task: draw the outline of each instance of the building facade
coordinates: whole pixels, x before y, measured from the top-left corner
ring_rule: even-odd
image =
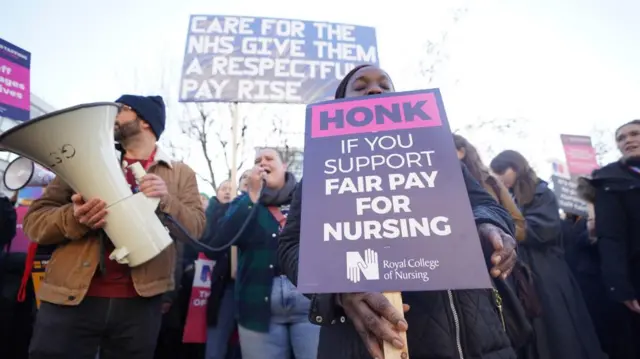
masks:
[[[32,93],[30,95],[31,104],[30,113],[30,119],[38,117],[51,112],[55,111],[55,108],[44,101]],[[8,152],[0,151],[0,176],[3,176],[7,166],[11,161],[17,157],[15,154]],[[0,132],[3,132],[19,124],[21,122],[0,116]],[[9,192],[4,186],[4,181],[0,181],[0,190],[5,193]]]

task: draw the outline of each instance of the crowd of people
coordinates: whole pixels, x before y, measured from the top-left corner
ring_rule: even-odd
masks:
[[[199,192],[194,171],[183,163],[173,161],[156,146],[165,126],[165,110],[162,98],[125,95],[116,101],[119,105],[114,138],[122,145],[122,162],[140,162],[149,173],[139,182],[123,167],[132,189],[160,199],[160,210],[170,214],[204,244],[225,250],[205,254],[215,262],[207,305],[207,331],[205,344],[184,344],[182,338],[199,249],[177,242],[153,260],[133,269],[108,259],[113,246],[102,230],[107,210],[102,200],[84,198],[58,178],[48,185],[43,195],[32,203],[23,221],[25,234],[38,245],[38,253],[51,253],[45,278],[37,293],[41,303],[36,311],[33,289],[24,302],[16,299],[27,255],[7,250],[17,229],[12,199],[0,198],[0,243],[5,248],[0,265],[0,358],[55,358],[322,359],[383,358],[382,341],[407,352],[414,359],[640,359],[640,346],[635,336],[640,334],[640,120],[631,121],[618,128],[614,139],[621,153],[620,159],[579,180],[579,192],[590,208],[586,217],[560,211],[555,195],[522,154],[511,150],[502,151],[486,165],[471,142],[457,134],[452,135],[493,288],[402,293],[404,314],[397,311],[382,293],[343,293],[304,295],[296,289],[298,265],[303,181],[292,176],[276,149],[259,150],[252,169],[241,174],[238,183],[222,182],[211,199]],[[393,81],[385,71],[371,64],[354,68],[341,82],[334,96],[339,99],[394,92]]]

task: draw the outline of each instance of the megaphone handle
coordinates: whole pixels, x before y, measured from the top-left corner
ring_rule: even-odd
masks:
[[[128,166],[128,167],[131,171],[138,185],[141,183],[142,179],[147,173],[140,163],[136,162]],[[155,198],[147,197],[148,200],[152,207],[155,209],[159,206],[160,202],[160,198]]]
[[[131,170],[136,182],[140,183],[142,179],[146,174],[145,170],[139,162],[136,162],[128,166]]]

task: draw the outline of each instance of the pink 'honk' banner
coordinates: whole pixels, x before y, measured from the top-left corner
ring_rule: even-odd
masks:
[[[314,106],[311,110],[312,120],[311,134],[312,138],[346,135],[364,133],[372,133],[396,130],[441,126],[442,122],[440,116],[437,101],[434,93],[416,93],[398,97],[364,97],[360,100],[354,100]]]

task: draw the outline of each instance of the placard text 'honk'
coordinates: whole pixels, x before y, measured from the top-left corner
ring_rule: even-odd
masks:
[[[359,101],[352,101],[325,106],[321,105],[315,106],[312,111],[312,137],[321,137],[336,136],[372,132],[377,132],[415,128],[441,126],[441,121],[436,100],[431,92],[399,97],[364,97]]]

